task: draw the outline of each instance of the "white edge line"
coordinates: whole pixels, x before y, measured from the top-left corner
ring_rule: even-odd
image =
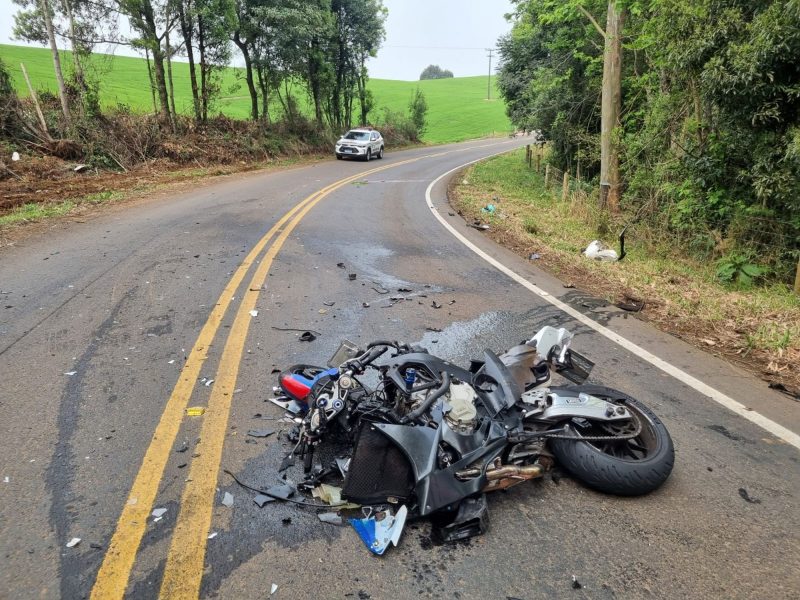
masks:
[[[430,183],[425,192],[425,197],[428,207],[441,224],[463,244],[491,265],[527,289],[590,328],[617,344],[738,415],[759,426],[771,434],[800,450],[800,435],[775,422],[706,384],[620,335],[596,322],[527,280],[489,255],[470,241],[445,220],[434,206],[431,197],[431,191],[438,182],[448,175],[467,166],[509,151],[506,150],[464,163],[444,173]]]

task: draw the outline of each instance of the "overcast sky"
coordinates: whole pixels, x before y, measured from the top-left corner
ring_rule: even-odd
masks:
[[[485,74],[488,70],[488,58],[485,49],[494,47],[498,37],[510,29],[503,15],[511,10],[510,0],[383,0],[390,13],[386,23],[387,39],[377,57],[369,62],[370,75],[375,78],[415,80],[428,64],[435,64],[452,71],[456,77]],[[0,43],[21,43],[11,40],[13,15],[19,8],[9,0],[0,0]],[[95,50],[131,54],[126,47],[114,49],[99,48]],[[497,62],[493,59],[493,70]]]

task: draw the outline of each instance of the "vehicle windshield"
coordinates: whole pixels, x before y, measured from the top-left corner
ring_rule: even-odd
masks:
[[[355,131],[349,131],[344,137],[344,139],[353,140],[357,140],[364,141],[369,140],[370,136],[369,132]]]

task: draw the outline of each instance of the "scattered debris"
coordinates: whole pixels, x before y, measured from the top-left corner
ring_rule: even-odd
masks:
[[[83,164],[77,164],[72,170],[77,173],[80,173],[88,170],[91,168],[87,165]]]
[[[319,309],[318,313],[323,315],[328,313],[327,309]]]
[[[320,521],[330,524],[335,525],[342,525],[343,521],[341,515],[336,512],[328,512],[324,513],[320,513],[317,515]]]
[[[613,262],[619,260],[617,253],[612,249],[610,249],[598,240],[594,240],[589,245],[582,253],[588,258],[596,260]]]
[[[90,543],[90,547],[91,549],[102,550],[103,548],[104,547],[100,544],[96,543],[92,542],[94,543]]]
[[[349,273],[348,275],[348,279],[351,281],[356,280],[357,276],[357,274],[355,273]]]
[[[434,309],[438,309],[442,308],[442,304],[438,303],[437,301],[433,300],[431,304],[431,305]]]
[[[323,304],[324,306],[331,307],[335,305],[335,301],[324,301]]]
[[[205,387],[208,387],[216,380],[212,379],[209,379],[204,382]]]
[[[738,492],[741,498],[747,502],[753,504],[760,504],[761,500],[757,498],[751,497],[748,492],[745,488],[738,488]]]
[[[371,305],[367,302],[362,302],[362,307],[365,308],[369,308],[370,306]]]
[[[188,407],[186,411],[187,416],[201,416],[205,413],[206,409],[205,407]],[[182,451],[184,450],[179,450]]]
[[[376,555],[382,555],[390,543],[397,546],[404,527],[407,515],[407,508],[404,504],[398,509],[397,514],[393,516],[387,511],[361,519],[349,518],[350,523],[369,550]],[[378,517],[382,517],[379,521]]]
[[[234,498],[232,494],[229,492],[225,492],[222,500],[221,501],[222,504],[227,507],[232,507],[234,502]]]
[[[435,327],[425,327],[426,331],[433,332],[442,332],[442,329]]]
[[[572,588],[577,589],[582,589],[584,586],[580,583],[575,575],[572,575]]]
[[[273,583],[271,586],[270,595],[272,595],[278,590],[278,586],[277,585]]]
[[[529,260],[537,260],[541,259],[541,255],[538,253],[531,253],[529,256]]]
[[[297,414],[303,411],[303,407],[297,402],[293,400],[281,400],[277,398],[269,398],[268,400],[272,403],[281,408],[293,414]]]
[[[168,361],[168,364],[173,364],[175,363],[175,359],[171,359],[173,360]]]
[[[448,305],[452,305],[456,303],[456,300],[455,299],[451,299],[448,303]]]
[[[411,293],[413,290],[409,288],[400,287],[397,291],[401,293]]]
[[[564,286],[563,287],[568,289],[572,289],[576,287],[573,283],[566,283],[562,285]]]
[[[281,464],[278,469],[278,472],[282,472],[295,464],[295,458],[292,453],[284,458]]]
[[[65,372],[64,375],[68,376],[72,376],[76,374],[78,372],[76,371],[72,371],[68,372]]]
[[[4,479],[4,483],[10,483],[10,479],[9,476],[5,476]]]
[[[151,513],[154,518],[160,519],[163,515],[167,513],[168,509],[166,508],[156,508]]]
[[[249,313],[252,317],[254,317],[258,316],[258,310],[250,310]]]
[[[382,286],[378,287],[373,287],[371,288],[379,294],[387,294],[391,292],[387,289],[383,288]]]
[[[496,211],[496,208],[494,204],[487,204],[486,206],[481,209],[481,213],[492,215],[494,215]]]
[[[336,458],[335,461],[336,465],[340,472],[343,478],[346,477],[347,473],[349,469],[351,458],[344,459],[346,458]]]
[[[783,393],[796,400],[800,400],[800,392],[795,392],[787,388],[783,383],[777,382],[769,382],[768,386],[770,389],[774,389]]]
[[[292,523],[292,518],[290,517],[286,517],[282,519],[282,524],[284,525],[288,525]]]
[[[176,449],[176,452],[179,453],[183,453],[187,451],[188,449],[188,443],[185,441],[184,441],[181,446],[180,448]]]
[[[275,431],[271,429],[252,429],[247,432],[247,436],[255,437],[260,438],[265,438],[275,433]]]
[[[468,225],[470,227],[478,230],[483,231],[489,230],[489,225],[477,221],[473,223]]]
[[[76,546],[81,543],[81,538],[73,537],[66,545],[67,548],[72,548]]]
[[[254,503],[260,508],[261,508],[268,503],[274,501],[274,499],[270,497],[263,494],[257,494],[253,499]]]
[[[322,484],[312,490],[312,496],[321,500],[330,505],[339,505],[343,503],[341,497],[341,488],[325,484]]]
[[[321,335],[321,333],[317,331],[308,329],[308,330],[304,329],[294,328],[285,328],[273,326],[270,329],[282,331],[287,331],[304,332],[309,331],[314,334],[318,336],[319,335]]]
[[[307,342],[311,342],[315,340],[317,336],[315,335],[310,331],[304,331],[299,337],[299,341]]]
[[[16,151],[12,153],[12,161],[15,162],[19,161],[20,159],[20,154]]]
[[[218,536],[218,532],[211,532],[207,537],[208,540],[213,539]]]
[[[339,262],[338,264],[337,262],[337,267],[340,268],[344,269],[345,267],[345,263],[343,262]]]

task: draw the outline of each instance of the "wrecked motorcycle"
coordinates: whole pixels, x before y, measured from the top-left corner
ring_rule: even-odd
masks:
[[[573,337],[567,330],[545,326],[529,340],[498,355],[488,349],[465,370],[420,348],[392,341],[374,341],[363,351],[345,340],[326,367],[296,365],[279,375],[283,406],[292,405],[297,416],[296,452],[303,456],[306,472],[324,468],[313,460],[324,448],[324,442],[343,441],[350,459],[336,459],[344,478],[342,497],[355,504],[403,507],[403,517],[433,517],[434,535],[442,541],[452,541],[483,533],[489,524],[485,493],[508,488],[543,475],[555,462],[593,489],[616,495],[643,495],[656,489],[670,476],[675,456],[670,436],[660,419],[640,401],[611,388],[584,384],[594,364],[569,347]],[[575,385],[548,386],[553,371]],[[377,386],[362,382],[368,370],[377,373]],[[375,362],[390,350],[390,358]]]

